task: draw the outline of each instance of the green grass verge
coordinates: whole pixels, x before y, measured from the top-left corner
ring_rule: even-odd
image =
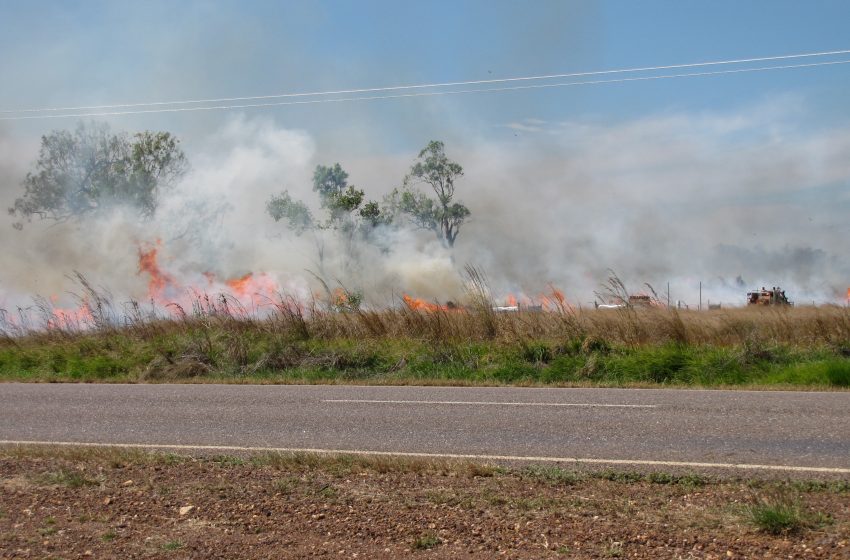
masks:
[[[60,338],[25,339],[0,342],[0,381],[177,382],[204,380],[224,382],[519,385],[682,386],[760,386],[818,388],[850,388],[850,358],[840,348],[779,345],[767,347],[673,344],[634,346],[612,346],[600,340],[462,341],[434,343],[423,339],[382,337],[373,339],[328,338],[296,340],[263,330],[208,330],[186,328],[143,339],[117,331],[106,334],[81,334]]]

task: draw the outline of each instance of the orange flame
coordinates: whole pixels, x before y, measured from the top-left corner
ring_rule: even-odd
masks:
[[[223,280],[219,280],[214,273],[208,271],[203,273],[206,285],[203,280],[199,281],[197,286],[185,286],[178,282],[161,268],[158,259],[161,246],[160,239],[151,246],[139,248],[139,274],[145,273],[149,276],[148,285],[148,296],[157,303],[164,305],[175,303],[185,305],[188,301],[181,301],[181,292],[189,291],[197,295],[205,293],[209,290],[218,290],[227,291],[237,298],[252,298],[257,295],[263,298],[273,299],[280,291],[280,287],[271,277],[264,273],[255,274],[250,272],[240,277]]]
[[[514,295],[510,294],[506,297],[506,306],[510,307],[513,306],[517,306],[517,299]]]
[[[147,250],[139,249],[139,274],[145,272],[149,275],[148,290],[148,296],[156,301],[163,302],[166,289],[173,283],[173,279],[161,270],[157,260],[159,240],[158,239],[156,245]]]
[[[253,273],[248,273],[239,278],[226,280],[225,283],[236,295],[246,295],[253,285]]]
[[[90,323],[93,319],[90,308],[84,303],[81,307],[73,309],[67,308],[52,308],[52,316],[47,322],[47,329],[75,329]]]
[[[248,273],[242,277],[234,280],[228,280],[224,283],[238,296],[259,296],[267,298],[272,298],[280,292],[280,288],[276,282],[269,276],[265,273],[254,274]]]
[[[401,297],[410,310],[433,312],[450,309],[446,306],[442,306],[438,304],[429,302],[425,300],[414,298],[404,293]]]
[[[333,291],[332,298],[332,305],[339,307],[345,307],[349,302],[348,294],[341,288],[337,288]]]
[[[557,301],[559,305],[563,306],[565,303],[565,298],[563,292],[553,286],[550,285],[552,291],[552,295],[556,302]]]

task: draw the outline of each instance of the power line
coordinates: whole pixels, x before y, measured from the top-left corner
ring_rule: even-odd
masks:
[[[120,111],[55,114],[0,117],[0,121],[7,121],[112,116],[160,113],[193,112],[202,111],[223,110],[331,103],[424,97],[480,93],[490,93],[525,90],[555,88],[574,86],[606,84],[692,77],[697,77],[791,69],[807,68],[834,65],[850,64],[850,59],[802,64],[760,67],[700,72],[633,77],[604,80],[597,80],[548,84],[536,84],[490,88],[482,88],[369,96],[361,96],[261,103],[191,107],[183,107]]]
[[[33,108],[13,110],[0,110],[0,114],[69,111],[88,111],[92,110],[196,104],[221,103],[301,97],[370,93],[416,89],[429,89],[433,88],[503,83],[581,77],[599,75],[642,72],[758,62],[850,54],[850,50],[837,50],[764,57],[738,59],[669,65],[607,70],[494,79],[395,86],[315,92],[287,93],[269,95],[170,101],[147,102],[68,107]]]

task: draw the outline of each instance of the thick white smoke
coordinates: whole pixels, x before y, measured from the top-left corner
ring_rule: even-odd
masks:
[[[335,163],[322,156],[309,132],[278,127],[271,119],[234,117],[206,141],[185,146],[193,169],[182,182],[164,194],[155,219],[143,222],[119,210],[60,225],[35,221],[16,232],[10,218],[2,227],[4,254],[0,271],[0,308],[25,304],[33,294],[61,296],[73,286],[66,276],[77,269],[96,284],[109,287],[118,298],[146,298],[149,276],[139,273],[139,248],[158,246],[159,265],[183,286],[205,286],[205,272],[222,279],[265,273],[287,292],[305,295],[319,288],[312,274],[322,272],[329,285],[362,290],[374,303],[388,303],[402,291],[427,299],[453,300],[461,296],[463,264],[483,267],[496,294],[544,292],[550,282],[562,289],[571,301],[587,305],[611,268],[636,291],[647,281],[663,296],[670,281],[672,298],[696,304],[701,281],[704,300],[742,303],[746,288],[780,285],[797,301],[839,301],[850,282],[846,213],[850,206],[850,127],[807,128],[798,117],[798,100],[790,98],[729,114],[666,114],[623,123],[525,121],[505,124],[503,137],[446,146],[448,156],[464,165],[465,175],[457,184],[457,198],[469,206],[473,216],[463,227],[453,252],[443,247],[433,234],[408,228],[382,232],[388,253],[365,243],[352,252],[330,232],[295,236],[265,214],[268,197],[284,189],[318,210],[310,179],[315,165]],[[340,160],[355,185],[377,200],[399,184],[417,153]],[[7,205],[20,193],[20,181],[37,149],[1,137],[0,194]],[[326,258],[319,264],[317,245],[323,243]]]

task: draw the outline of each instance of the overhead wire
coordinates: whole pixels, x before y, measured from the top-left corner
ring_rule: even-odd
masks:
[[[648,72],[653,71],[759,62],[850,54],[850,49],[771,56],[690,63],[606,70],[491,79],[433,83],[325,91],[273,94],[269,95],[147,102],[67,107],[54,107],[0,110],[2,114],[17,113],[71,111],[82,111],[153,106],[219,103],[286,98],[368,93],[404,90],[491,84],[555,79],[624,73]]]
[[[131,115],[142,114],[189,112],[239,109],[365,101],[482,93],[489,93],[619,83],[681,78],[710,76],[817,67],[848,64],[850,59],[786,65],[740,68],[711,71],[629,77],[603,80],[591,80],[485,88],[462,89],[393,94],[389,95],[356,96],[228,105],[210,105],[190,107],[169,107],[133,110],[51,114],[0,116],[0,121],[7,121]],[[437,84],[412,86],[397,86],[390,88],[372,88],[361,90],[341,90],[335,93],[379,91],[431,87],[438,87]],[[456,82],[455,85],[467,85],[550,78],[550,77],[534,77],[462,82]],[[228,98],[232,100],[247,100],[316,95],[329,95],[336,92],[321,92],[312,94],[283,94],[276,96],[269,96],[238,98]],[[112,108],[123,108],[165,105],[170,104],[166,101],[146,104],[126,104],[97,107]],[[563,76],[595,75],[617,72],[635,72],[639,69],[626,69],[572,74]],[[689,65],[673,65],[665,68],[700,66],[731,63],[733,61],[722,61],[713,63],[696,63]],[[815,56],[815,53],[795,55],[786,55],[782,57],[767,57],[760,60],[809,56]],[[174,103],[202,103],[199,101],[172,102]],[[850,51],[834,51],[828,54],[839,53],[850,53]],[[16,111],[0,111],[0,113],[13,113]],[[20,111],[36,112],[37,109]],[[76,109],[68,107],[68,112]],[[666,67],[653,67],[659,69]]]

